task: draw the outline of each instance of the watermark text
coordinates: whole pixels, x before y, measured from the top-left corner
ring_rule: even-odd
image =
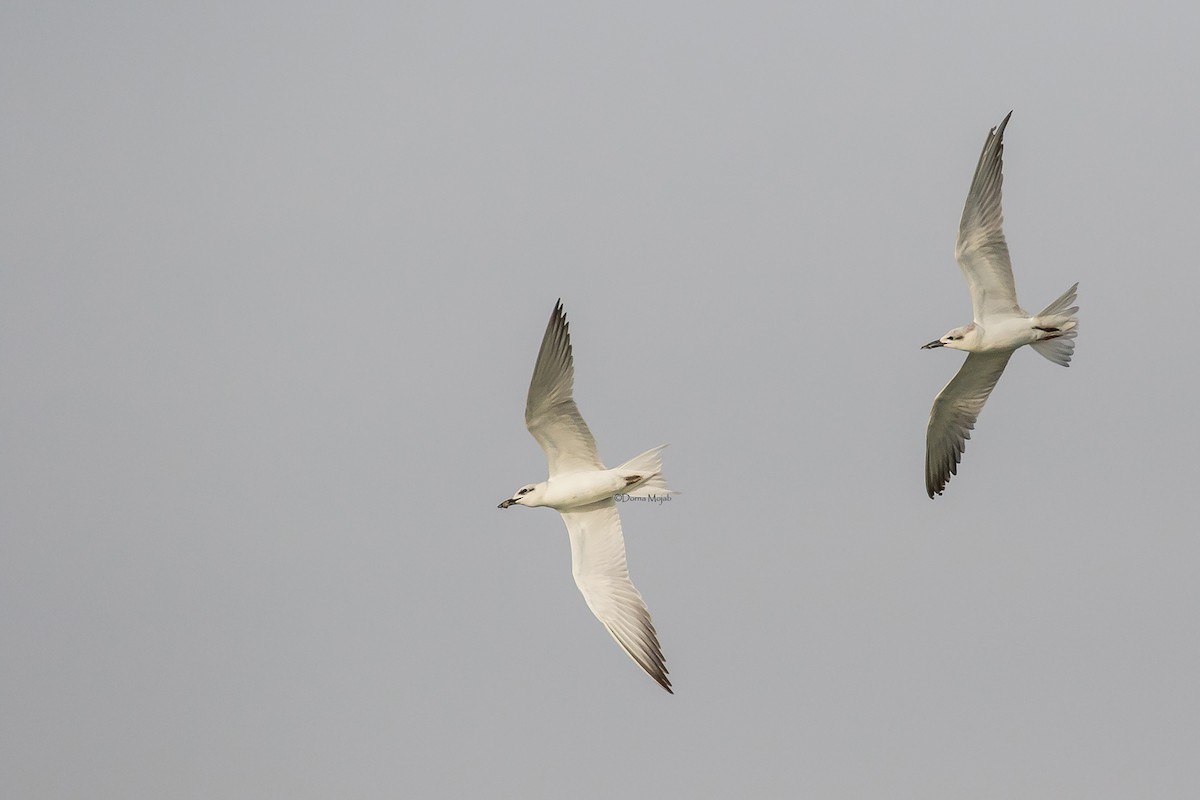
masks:
[[[672,501],[672,495],[658,495],[636,496],[617,494],[612,497],[617,502],[629,502],[633,501],[640,502],[662,503]]]

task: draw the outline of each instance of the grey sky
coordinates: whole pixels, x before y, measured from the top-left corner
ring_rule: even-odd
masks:
[[[1196,379],[1192,301],[1200,290],[1195,254],[1200,11],[1185,3],[652,4],[51,4],[7,2],[0,18],[0,790],[19,798],[508,797],[1196,797],[1200,730]],[[631,572],[654,616],[677,694],[670,697],[629,662],[590,614],[571,580],[566,532],[553,511],[495,508],[516,486],[545,478],[545,459],[522,425],[525,393],[546,316],[561,295],[574,333],[578,401],[610,465],[663,442],[676,502],[622,507]],[[923,493],[923,433],[931,401],[963,356],[918,347],[971,317],[966,286],[952,256],[959,213],[984,136],[1007,112],[1005,224],[1022,304],[1037,310],[1079,280],[1082,333],[1069,371],[1020,351],[982,414],[959,475],[936,502]]]

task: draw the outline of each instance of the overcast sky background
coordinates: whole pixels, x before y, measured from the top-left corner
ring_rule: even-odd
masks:
[[[9,798],[644,797],[1196,797],[1200,790],[1200,676],[1195,315],[1200,112],[1194,3],[1017,3],[470,3],[4,3],[0,28],[0,786]],[[622,507],[632,575],[654,615],[677,694],[670,697],[637,669],[592,617],[571,580],[566,530],[554,511],[495,508],[519,485],[545,479],[545,458],[522,424],[525,394],[546,319],[560,296],[572,323],[579,403],[610,465],[665,441],[668,481],[684,493],[667,505]],[[984,136],[1009,110],[1004,208],[1020,297],[1035,312],[1079,280],[1082,328],[1070,370],[1023,350],[1007,368],[945,496],[930,502],[923,488],[924,431],[932,398],[961,365],[962,354],[917,348],[970,318],[969,295],[952,253],[960,212]]]

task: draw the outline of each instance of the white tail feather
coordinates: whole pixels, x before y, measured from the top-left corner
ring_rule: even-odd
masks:
[[[1078,319],[1074,316],[1080,308],[1072,305],[1076,299],[1078,283],[1076,283],[1037,315],[1034,324],[1040,328],[1056,328],[1064,332],[1056,336],[1032,343],[1034,350],[1049,360],[1062,366],[1068,366],[1073,354],[1078,328]]]
[[[1073,354],[1075,344],[1074,340],[1077,334],[1076,330],[1070,330],[1069,332],[1055,338],[1030,343],[1034,350],[1049,360],[1064,367],[1068,366]]]
[[[1058,316],[1063,315],[1070,316],[1078,311],[1078,307],[1072,308],[1068,308],[1075,302],[1077,293],[1078,283],[1076,283],[1065,292],[1057,299],[1038,314],[1037,317]]]
[[[631,489],[621,493],[633,497],[663,496],[677,493],[668,487],[662,474],[662,465],[661,452],[667,445],[661,445],[638,455],[617,467],[619,473],[642,476],[642,480]]]

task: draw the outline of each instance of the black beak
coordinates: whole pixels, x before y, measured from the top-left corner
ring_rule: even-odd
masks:
[[[497,507],[501,509],[505,509],[516,503],[513,499],[507,499],[500,503]]]
[[[945,346],[940,340],[936,340],[924,345],[919,349],[931,349]]]

